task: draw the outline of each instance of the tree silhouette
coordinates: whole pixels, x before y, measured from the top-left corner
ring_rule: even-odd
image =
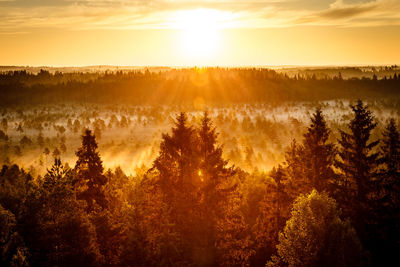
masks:
[[[387,265],[396,260],[396,251],[400,251],[400,245],[398,241],[400,238],[400,135],[394,119],[390,119],[383,133],[381,148],[381,155],[382,153],[381,163],[383,163],[383,169],[380,176],[378,188],[381,190],[375,206],[377,221],[378,222],[376,232],[379,233],[375,244],[379,254],[379,261]]]
[[[198,170],[199,164],[198,147],[194,129],[190,126],[188,126],[186,114],[182,112],[177,116],[171,135],[167,134],[163,134],[158,158],[154,162],[151,170],[156,171],[159,186],[161,191],[164,196],[166,205],[170,208],[170,215],[175,224],[174,231],[185,237],[186,244],[179,249],[183,251],[182,257],[186,260],[190,252],[183,252],[190,249],[191,243],[196,243],[197,235],[192,233],[196,221],[199,216],[197,214],[199,202],[197,190],[199,184],[200,178]]]
[[[384,171],[382,175],[382,179],[381,184],[387,205],[391,207],[396,209],[400,208],[400,141],[400,135],[395,122],[394,119],[390,119],[383,133],[382,145],[381,146],[382,162],[384,166]],[[399,212],[393,212],[396,214],[400,214]]]
[[[377,150],[378,140],[370,142],[371,131],[376,127],[373,116],[366,106],[359,100],[356,105],[351,106],[355,117],[349,123],[350,134],[340,130],[341,136],[339,143],[339,154],[338,160],[334,163],[340,172],[336,184],[336,192],[334,193],[343,210],[345,215],[350,217],[365,247],[369,250],[376,250],[376,240],[378,239],[375,225],[378,223],[377,213],[378,199],[379,201],[378,188],[379,154]]]
[[[98,250],[98,245],[95,240],[96,235],[94,228],[90,222],[88,217],[81,204],[76,200],[73,182],[73,174],[71,170],[63,166],[60,159],[55,158],[54,163],[48,171],[39,185],[29,192],[25,205],[27,205],[21,217],[21,222],[25,222],[25,228],[24,232],[27,242],[29,248],[32,248],[32,261],[40,265],[51,266],[67,266],[78,265],[97,266],[101,261],[101,256]]]
[[[200,192],[201,199],[200,204],[200,220],[198,223],[200,226],[200,234],[202,238],[201,246],[206,249],[209,260],[208,264],[215,264],[216,260],[213,254],[216,250],[216,235],[218,231],[217,226],[219,222],[225,219],[228,203],[232,193],[236,189],[232,182],[232,178],[236,173],[233,167],[228,167],[228,162],[222,158],[222,147],[218,145],[217,140],[218,136],[215,129],[212,124],[207,112],[205,112],[198,131],[199,156],[200,160],[199,164]]]
[[[76,155],[78,159],[75,166],[76,180],[77,178],[76,186],[78,191],[77,195],[79,199],[85,200],[87,204],[87,210],[92,211],[95,207],[96,204],[104,208],[106,204],[103,188],[106,182],[106,178],[103,174],[103,166],[98,150],[97,152],[98,146],[96,142],[95,137],[89,129],[86,129],[84,134],[82,137],[82,146],[77,150]]]
[[[311,187],[320,192],[324,191],[329,191],[333,182],[334,176],[333,167],[335,155],[335,148],[333,144],[328,142],[330,131],[327,126],[324,118],[321,109],[317,108],[311,119],[311,123],[304,135],[303,146],[303,159],[305,170],[305,177],[311,182]]]
[[[354,117],[349,124],[350,134],[340,130],[341,138],[339,141],[340,146],[338,154],[339,158],[335,163],[341,172],[340,178],[338,180],[338,185],[341,191],[336,193],[338,198],[344,205],[358,214],[353,214],[358,220],[362,220],[362,210],[368,208],[368,197],[373,189],[373,181],[377,176],[378,158],[379,154],[374,151],[380,140],[370,142],[371,131],[376,127],[373,116],[360,99],[355,106],[351,106],[354,113]],[[352,207],[358,207],[355,209]]]

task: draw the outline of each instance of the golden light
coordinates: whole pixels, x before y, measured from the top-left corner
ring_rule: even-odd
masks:
[[[201,182],[204,182],[204,178],[201,170],[198,170],[198,175],[200,179]]]
[[[182,53],[187,57],[198,59],[210,58],[218,52],[219,44],[220,40],[219,31],[224,25],[223,24],[227,14],[220,11],[208,9],[198,9],[194,10],[189,10],[177,12],[174,21],[175,26],[181,30],[181,45]]]

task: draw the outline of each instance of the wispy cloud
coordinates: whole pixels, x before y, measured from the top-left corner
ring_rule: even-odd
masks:
[[[168,26],[176,11],[188,10],[200,8],[213,9],[230,15],[227,20],[235,20],[236,23],[225,23],[237,27],[247,27],[251,28],[270,27],[286,27],[300,25],[324,25],[350,26],[400,25],[400,1],[396,0],[355,1],[331,0],[323,0],[325,5],[319,5],[317,10],[314,5],[315,0],[256,0],[242,1],[224,0],[220,1],[212,0],[199,1],[195,0],[85,0],[78,1],[67,0],[0,0],[0,32],[24,32],[37,28],[60,28],[74,30],[91,29],[164,28]]]
[[[390,25],[400,25],[400,1],[394,0],[380,0],[363,2],[353,3],[347,3],[342,0],[338,0],[332,3],[328,9],[306,14],[295,19],[293,23],[298,24],[325,25],[354,26],[367,26]]]

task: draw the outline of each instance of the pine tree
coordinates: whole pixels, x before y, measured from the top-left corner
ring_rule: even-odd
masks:
[[[184,261],[189,261],[192,253],[191,248],[196,242],[197,235],[193,233],[193,229],[199,217],[198,211],[199,203],[199,184],[200,180],[199,171],[198,141],[195,134],[195,130],[187,124],[187,118],[186,114],[182,112],[177,117],[171,134],[163,134],[159,155],[153,164],[150,173],[154,172],[157,181],[156,182],[160,189],[165,204],[169,209],[169,217],[174,226],[171,230],[181,236],[183,244],[180,248],[182,252],[181,257]]]
[[[51,168],[47,170],[47,174],[44,176],[43,185],[44,188],[51,188],[51,189],[56,185],[60,183],[71,183],[73,179],[69,179],[71,176],[71,170],[68,169],[63,166],[61,161],[60,158],[54,158],[54,163]]]
[[[274,209],[275,224],[274,229],[275,227],[275,235],[274,237],[278,238],[278,233],[281,228],[282,227],[285,220],[285,214],[284,209],[288,206],[287,203],[288,198],[287,194],[285,190],[286,182],[286,177],[285,173],[283,169],[279,164],[277,169],[274,168],[271,173],[271,177],[275,183],[274,191],[275,194]]]
[[[155,161],[152,169],[157,171],[159,173],[161,182],[167,186],[174,184],[181,186],[188,186],[194,182],[194,176],[198,176],[197,171],[198,160],[196,142],[193,128],[187,125],[187,118],[186,114],[182,112],[177,118],[175,122],[175,127],[172,128],[172,134],[163,134],[160,149],[160,153],[158,157]]]
[[[200,221],[198,224],[202,226],[199,233],[202,238],[201,246],[208,250],[209,259],[208,263],[213,262],[212,251],[216,251],[215,244],[215,237],[217,230],[217,225],[218,221],[223,220],[230,195],[236,188],[232,184],[232,178],[235,174],[235,168],[227,166],[228,162],[222,158],[222,147],[217,144],[217,139],[218,135],[209,117],[207,112],[205,112],[198,130],[199,150],[199,156],[200,160],[199,164],[200,188],[201,201],[200,206]]]
[[[330,131],[327,126],[324,118],[321,109],[317,108],[311,119],[311,123],[304,135],[303,145],[304,149],[303,151],[304,155],[303,159],[305,170],[305,176],[310,182],[312,187],[318,191],[329,191],[334,177],[333,166],[335,155],[335,148],[333,144],[328,142]]]
[[[207,114],[203,118],[199,128],[195,129],[188,125],[186,115],[182,112],[177,118],[171,134],[164,134],[160,147],[160,153],[147,175],[154,177],[155,181],[154,195],[159,192],[163,203],[158,205],[164,209],[161,220],[168,221],[168,235],[174,236],[174,256],[178,252],[180,256],[174,258],[172,264],[196,264],[208,266],[216,265],[219,261],[243,263],[247,261],[252,252],[248,245],[250,241],[246,224],[239,208],[240,197],[235,185],[235,168],[227,166],[228,162],[222,158],[222,147],[217,144],[217,134]],[[157,233],[164,236],[167,232],[160,233],[158,229],[152,229],[150,235]],[[160,244],[161,248],[167,249],[165,245]],[[240,248],[236,246],[242,244]],[[171,245],[167,246],[171,249]]]
[[[260,215],[257,219],[256,228],[256,243],[258,247],[258,257],[262,257],[262,262],[265,262],[266,259],[275,252],[275,246],[278,241],[278,234],[282,229],[289,214],[291,204],[291,200],[287,192],[288,188],[288,179],[284,169],[280,164],[278,167],[273,169],[270,174],[271,180],[267,185],[265,196],[260,205]]]
[[[398,241],[400,240],[400,135],[394,119],[390,119],[383,133],[381,149],[383,168],[379,182],[379,187],[381,190],[380,198],[376,202],[375,208],[377,212],[378,228],[376,232],[379,233],[375,246],[378,250],[380,263],[384,261],[387,265],[396,260],[396,252],[400,250],[400,245]]]
[[[217,134],[207,113],[205,113],[198,131],[200,165],[199,166],[199,173],[201,181],[202,192],[204,199],[204,201],[209,208],[213,210],[218,214],[218,209],[224,209],[219,205],[223,205],[226,201],[227,193],[234,188],[225,188],[227,187],[231,177],[236,173],[234,167],[228,167],[228,161],[224,160],[222,156],[223,148],[217,144]]]
[[[56,158],[51,168],[40,182],[39,186],[29,192],[21,218],[21,224],[23,224],[24,236],[32,254],[32,260],[36,265],[51,266],[71,266],[76,265],[97,266],[101,262],[101,258],[96,241],[96,235],[93,225],[90,223],[88,214],[82,209],[82,206],[76,199],[73,183],[72,170],[63,166],[60,159]]]
[[[382,145],[381,146],[382,162],[384,166],[384,171],[382,174],[382,178],[381,185],[384,192],[383,193],[386,198],[387,205],[391,206],[393,208],[400,208],[400,142],[400,135],[395,122],[394,119],[390,119],[390,120],[383,133]]]
[[[374,191],[376,183],[378,166],[378,159],[379,153],[375,151],[380,140],[370,142],[371,131],[377,126],[371,113],[360,99],[356,105],[350,105],[354,113],[354,117],[349,124],[350,134],[340,130],[341,135],[339,153],[339,158],[335,163],[336,167],[340,170],[340,177],[337,181],[336,199],[341,203],[344,210],[351,218],[355,223],[355,227],[362,232],[360,227],[366,223],[367,218],[370,214],[372,196],[375,192]]]
[[[286,173],[287,173],[290,185],[288,187],[288,192],[293,200],[300,194],[309,192],[311,189],[311,185],[310,180],[306,177],[305,173],[304,160],[304,147],[298,144],[295,139],[294,139],[290,145],[287,149],[285,153],[285,157]]]
[[[82,146],[77,150],[76,154],[78,157],[75,168],[76,178],[77,195],[79,199],[85,200],[87,204],[87,210],[92,211],[95,207],[96,204],[103,208],[106,206],[106,199],[105,199],[103,187],[106,183],[106,179],[103,173],[103,166],[98,150],[97,152],[98,146],[95,137],[89,129],[86,129],[84,134],[82,137]]]
[[[216,263],[208,266],[250,266],[250,261],[254,254],[253,244],[249,232],[249,228],[245,220],[240,211],[240,202],[241,196],[239,192],[235,190],[235,194],[229,198],[229,204],[227,205],[224,219],[217,222],[216,228],[218,229],[216,237],[216,243],[215,245],[217,249],[216,254]]]

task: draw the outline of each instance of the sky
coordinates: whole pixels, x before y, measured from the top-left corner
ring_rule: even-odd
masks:
[[[196,65],[225,66],[312,65],[367,65],[400,64],[400,0],[202,0],[83,0],[79,1],[67,0],[0,0],[0,65],[47,66],[79,66],[102,65],[145,66],[192,66]]]

